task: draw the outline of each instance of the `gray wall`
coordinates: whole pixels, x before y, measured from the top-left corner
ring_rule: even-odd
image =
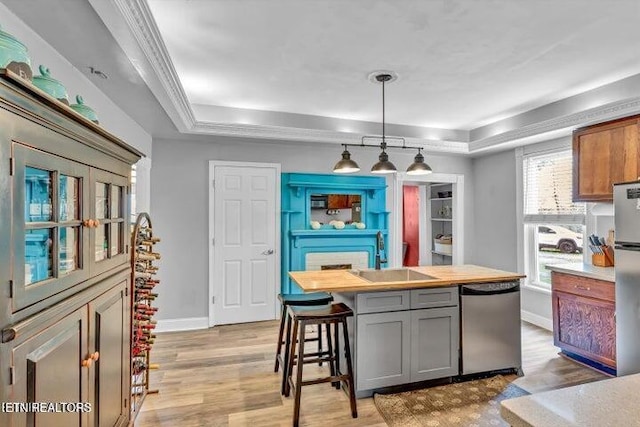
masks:
[[[475,219],[474,230],[474,241],[470,263],[511,271],[518,271],[518,229],[523,225],[517,222],[517,193],[516,168],[521,166],[517,164],[515,149],[474,159],[475,203],[473,213]],[[551,324],[552,314],[551,296],[548,291],[522,287],[521,292],[521,308],[526,319],[542,326]]]
[[[473,209],[474,224],[472,230],[473,234],[472,255],[466,262],[494,268],[517,272],[517,251],[516,178],[516,159],[514,150],[510,150],[474,159],[473,164],[473,179],[475,187],[475,203]]]
[[[159,319],[172,319],[206,317],[208,313],[208,161],[214,160],[280,163],[283,172],[304,172],[331,173],[333,166],[339,159],[342,147],[332,145],[312,145],[305,143],[284,143],[226,138],[215,138],[208,142],[154,140],[151,196],[153,228],[162,239],[158,249],[163,255],[158,276],[161,280],[157,302]],[[436,172],[465,174],[465,228],[469,235],[473,229],[473,185],[471,159],[459,156],[444,156],[425,154],[426,161]],[[377,160],[378,150],[352,148],[352,156],[366,172]],[[389,150],[390,158],[399,170],[406,168],[413,160],[414,151]],[[465,258],[470,259],[472,252],[472,238],[466,240]]]

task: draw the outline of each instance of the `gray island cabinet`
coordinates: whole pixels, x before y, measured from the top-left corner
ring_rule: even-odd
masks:
[[[468,374],[514,368],[519,370],[521,364],[519,327],[520,313],[517,281],[525,276],[520,274],[473,265],[450,265],[446,266],[425,266],[394,269],[349,271],[345,270],[314,270],[288,272],[290,278],[305,292],[331,292],[336,302],[343,302],[353,310],[354,316],[348,320],[348,326],[354,367],[357,398],[370,396],[376,391],[402,389],[403,385],[456,377],[463,374],[465,351],[476,359],[492,359],[494,363],[482,364],[483,369]],[[477,340],[461,341],[470,328],[464,322],[489,316],[499,324],[511,325],[508,330],[518,332],[507,336],[496,336],[490,329],[494,323],[478,322],[481,327],[475,328],[473,334]],[[466,307],[482,307],[483,297],[495,302],[486,307],[501,306],[500,313],[495,308],[463,313]],[[469,288],[480,297],[472,296],[476,304],[470,305],[469,296],[459,292]],[[504,349],[508,358],[495,357],[494,344]],[[489,291],[477,289],[478,285],[485,285]],[[346,366],[342,359],[339,366]]]
[[[459,374],[459,317],[458,286],[395,291],[356,293],[335,293],[336,300],[344,302],[354,310],[354,324],[350,325],[350,333],[356,335],[352,340],[356,380],[357,397],[370,396],[374,390],[386,387],[455,376]]]

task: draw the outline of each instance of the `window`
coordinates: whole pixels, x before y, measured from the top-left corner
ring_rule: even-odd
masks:
[[[541,153],[524,156],[523,162],[525,249],[525,265],[528,284],[550,289],[550,272],[545,265],[572,262],[582,262],[585,210],[585,204],[572,202],[572,155],[570,150]]]

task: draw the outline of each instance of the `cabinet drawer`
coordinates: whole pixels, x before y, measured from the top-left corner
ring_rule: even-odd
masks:
[[[410,291],[406,290],[407,291],[396,291],[376,292],[357,295],[357,310],[358,314],[367,313],[386,312],[391,311],[410,310]]]
[[[615,286],[613,282],[604,281],[580,276],[555,272],[552,272],[552,287],[553,291],[558,291],[598,299],[615,302]]]
[[[458,286],[452,287],[432,288],[411,290],[411,309],[416,309],[442,307],[457,306],[459,301],[458,296]]]

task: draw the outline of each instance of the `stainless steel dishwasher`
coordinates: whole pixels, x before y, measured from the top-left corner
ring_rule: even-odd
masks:
[[[463,375],[492,371],[511,369],[521,373],[521,335],[520,312],[520,289],[519,282],[504,282],[502,283],[493,283],[462,285],[460,290],[461,300],[461,337],[462,367],[461,371]]]

